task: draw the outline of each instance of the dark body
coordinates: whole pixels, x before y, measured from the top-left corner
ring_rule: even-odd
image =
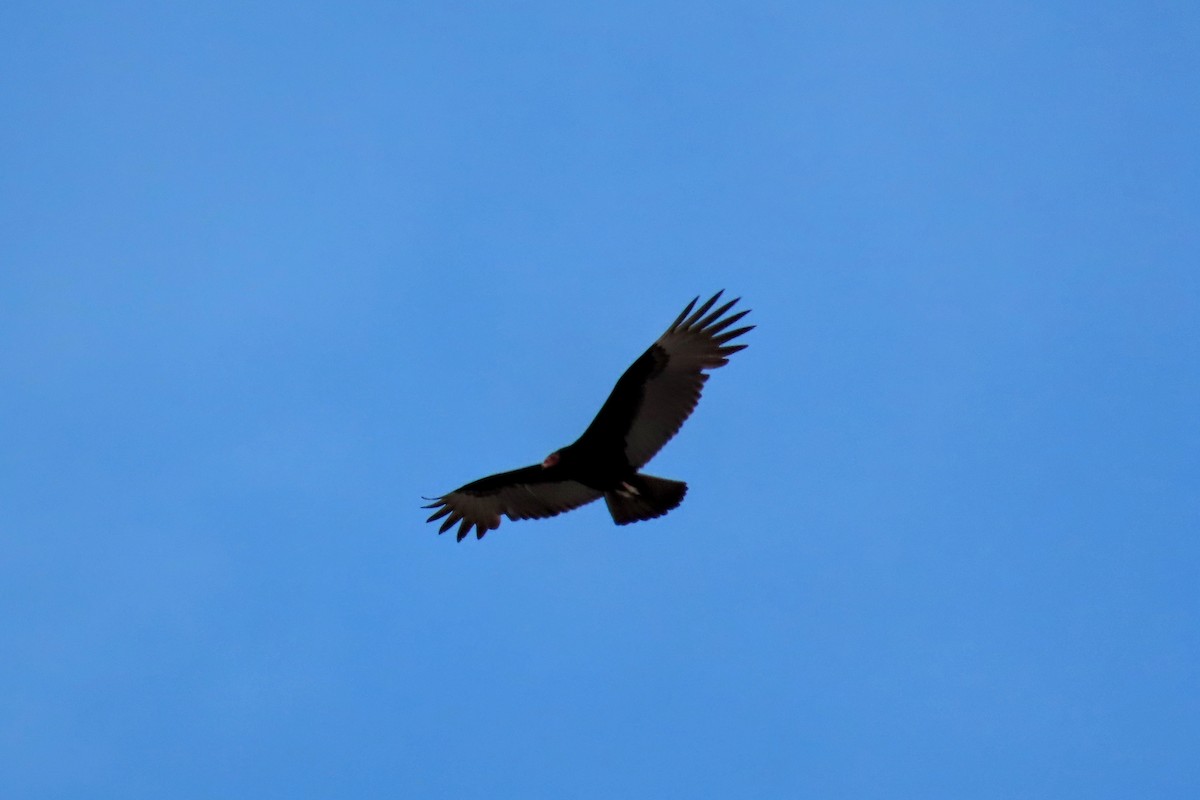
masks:
[[[653,345],[630,366],[619,380],[594,420],[576,442],[558,451],[559,462],[549,469],[558,479],[571,478],[599,491],[611,491],[636,479],[638,465],[632,464],[626,452],[629,431],[645,396],[645,385],[667,365],[667,354],[657,345]]]

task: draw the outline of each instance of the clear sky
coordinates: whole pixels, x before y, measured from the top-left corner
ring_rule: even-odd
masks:
[[[0,796],[7,798],[1105,798],[1200,797],[1200,6],[1190,2],[826,3],[95,3],[5,2],[0,15]],[[617,378],[692,298],[724,288],[753,308],[750,347],[713,375],[697,413],[648,470],[691,484],[685,504],[662,519],[617,529],[599,504],[544,522],[505,523],[481,542],[436,535],[419,498],[540,459],[581,433]]]

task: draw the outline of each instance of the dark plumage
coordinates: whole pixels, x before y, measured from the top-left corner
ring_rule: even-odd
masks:
[[[695,408],[708,375],[704,372],[724,365],[731,354],[747,346],[727,344],[755,326],[725,330],[748,313],[747,309],[725,316],[738,299],[711,310],[723,292],[718,293],[696,309],[697,298],[693,299],[664,334],[624,372],[592,423],[576,442],[550,454],[543,463],[482,478],[440,497],[424,508],[436,509],[428,521],[444,518],[439,534],[458,524],[457,539],[461,541],[474,526],[478,538],[499,526],[502,514],[512,520],[548,518],[604,497],[614,522],[620,525],[661,516],[681,504],[688,487],[684,482],[655,477],[638,472],[675,434]]]

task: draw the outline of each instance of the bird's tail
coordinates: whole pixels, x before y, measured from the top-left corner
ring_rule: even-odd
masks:
[[[625,483],[620,489],[605,493],[605,502],[616,525],[623,525],[638,521],[659,517],[680,505],[687,491],[687,486],[685,482],[661,478],[644,474],[637,474],[632,481]]]

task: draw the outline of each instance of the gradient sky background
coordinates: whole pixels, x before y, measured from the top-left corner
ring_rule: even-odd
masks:
[[[0,793],[5,798],[563,797],[1192,798],[1200,794],[1200,132],[1200,7],[1193,3],[292,3],[4,2],[0,15]],[[601,505],[458,544],[426,523],[420,497],[538,459],[583,431],[616,379],[693,297],[723,288],[753,308],[750,347],[714,375],[696,415],[650,469],[691,483],[685,505],[662,520],[616,529]]]

